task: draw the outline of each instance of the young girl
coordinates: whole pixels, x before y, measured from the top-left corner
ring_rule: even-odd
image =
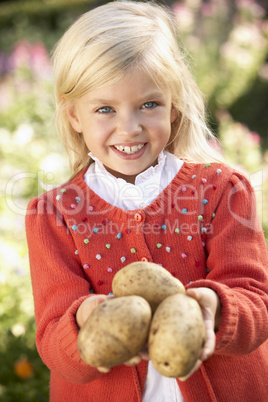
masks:
[[[115,402],[234,401],[266,401],[268,393],[268,314],[267,252],[262,230],[257,218],[253,191],[247,179],[238,172],[223,164],[207,142],[213,137],[205,123],[203,100],[187,68],[177,44],[177,33],[175,21],[167,9],[153,3],[123,1],[109,3],[84,14],[65,34],[55,49],[53,57],[55,86],[57,127],[70,156],[73,175],[67,183],[30,201],[26,221],[37,328],[36,342],[41,357],[51,371],[50,396],[52,402],[78,401]],[[182,281],[190,295],[201,305],[207,333],[207,340],[199,360],[186,378],[165,378],[154,369],[144,349],[132,360],[110,370],[104,367],[96,368],[87,365],[81,360],[77,347],[77,338],[79,330],[96,305],[111,297],[113,275],[124,266],[135,261],[151,261],[161,265]]]

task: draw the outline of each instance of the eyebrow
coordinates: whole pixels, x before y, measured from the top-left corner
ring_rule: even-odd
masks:
[[[146,99],[150,99],[161,98],[163,97],[163,93],[159,91],[153,91],[155,92],[150,92],[147,94],[143,95],[140,99],[140,101],[144,101]],[[89,99],[88,104],[105,104],[105,105],[114,103],[115,101],[112,99],[94,98],[90,100]]]

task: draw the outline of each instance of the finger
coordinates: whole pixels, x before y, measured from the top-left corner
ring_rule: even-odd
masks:
[[[210,303],[207,298],[207,294],[204,294],[204,292],[203,288],[190,288],[192,289],[187,289],[186,294],[191,297],[195,299],[201,306],[205,308],[210,307]],[[205,291],[207,292],[207,288]]]
[[[141,356],[137,355],[138,356],[135,356],[123,364],[125,364],[127,366],[134,366],[138,364],[139,364],[142,359]]]
[[[207,338],[201,355],[200,358],[202,361],[206,360],[213,354],[215,349],[216,337],[215,333],[213,329],[208,329],[207,327]]]
[[[97,370],[102,373],[109,373],[111,369],[106,367],[97,367]]]
[[[214,306],[210,304],[212,303],[212,302],[210,298],[210,290],[204,292],[203,288],[196,288],[194,289],[188,289],[187,291],[187,295],[193,298],[197,301],[201,308],[204,321],[208,320],[212,320],[214,324]]]
[[[179,380],[183,382],[187,380],[194,372],[198,370],[202,363],[202,361],[198,359],[191,371],[185,376],[181,377],[179,377]]]
[[[93,296],[92,296],[87,299],[91,306],[92,312],[95,307],[96,307],[100,304],[114,297],[113,295],[95,295]]]
[[[76,320],[79,327],[80,329],[82,326],[87,320],[90,315],[97,306],[105,301],[114,297],[113,295],[107,295],[109,296],[103,295],[93,295],[84,300],[82,304],[80,306],[77,312],[76,316]]]
[[[209,288],[204,288],[200,287],[202,288],[195,288],[187,289],[186,294],[191,297],[195,298],[199,303],[201,305],[205,308],[210,308],[215,309],[217,302],[217,297],[215,292]]]
[[[140,351],[138,354],[140,355],[143,360],[148,360],[150,359],[148,351],[148,345],[146,344]]]
[[[149,360],[150,358],[148,351],[140,351],[139,354],[141,358],[141,359],[145,360]]]
[[[197,295],[195,291],[195,288],[189,288],[191,289],[187,289],[186,292],[187,295],[192,297],[196,299]]]
[[[188,289],[187,294],[191,297],[195,298],[201,307],[204,323],[206,330],[206,340],[200,359],[203,361],[212,355],[215,349],[216,335],[215,337],[214,324],[215,307],[213,302],[215,302],[214,295],[209,289],[197,288],[193,289]],[[212,308],[211,306],[212,303]]]
[[[92,308],[94,308],[99,304],[106,300],[106,296],[104,295],[95,295],[88,297],[84,302],[84,304],[86,304]]]
[[[97,295],[89,298],[85,301],[85,309],[84,307],[82,318],[83,318],[83,322],[85,322],[96,307],[100,304],[105,301],[105,296],[103,295]]]
[[[110,296],[102,295],[96,295],[95,300],[96,305],[100,304],[108,299]],[[94,297],[93,295],[92,297]]]
[[[214,353],[216,341],[216,337],[214,329],[214,320],[211,318],[204,319],[204,323],[206,331],[206,340],[200,359],[204,361],[205,360],[211,356]]]

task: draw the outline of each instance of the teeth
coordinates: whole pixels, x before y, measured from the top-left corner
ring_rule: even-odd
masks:
[[[133,147],[125,146],[125,147],[121,145],[117,146],[117,145],[113,146],[120,151],[128,154],[132,154],[135,153],[142,148],[146,144],[138,144],[140,145],[131,146]]]

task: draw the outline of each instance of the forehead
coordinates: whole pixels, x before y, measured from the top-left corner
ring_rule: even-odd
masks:
[[[119,98],[126,98],[141,99],[149,97],[156,98],[170,98],[170,91],[163,86],[158,85],[156,81],[148,73],[138,69],[133,70],[129,71],[119,78],[117,81],[110,83],[109,82],[102,86],[98,88],[92,90],[87,93],[87,100],[103,100]]]

